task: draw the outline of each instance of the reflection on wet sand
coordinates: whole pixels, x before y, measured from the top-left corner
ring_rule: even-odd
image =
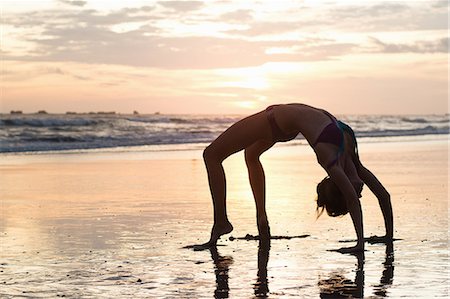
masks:
[[[340,273],[332,272],[329,279],[319,280],[318,284],[320,289],[320,298],[346,298],[350,297],[355,298],[364,298],[364,252],[352,254],[357,258],[358,265],[357,266],[355,281],[350,280]]]
[[[364,288],[365,280],[364,267],[365,257],[364,252],[353,254],[357,259],[357,266],[354,280],[347,279],[342,273],[334,272],[330,274],[328,279],[320,279],[318,283],[320,291],[320,298],[364,298]],[[215,266],[216,286],[214,293],[214,298],[228,298],[230,289],[229,284],[229,273],[230,267],[233,263],[233,258],[230,256],[221,256],[216,247],[211,247],[210,252]],[[270,249],[270,241],[260,241],[258,249],[258,269],[256,281],[253,286],[255,297],[260,298],[268,298],[269,294],[267,266],[268,264]],[[373,286],[375,295],[383,297],[388,297],[387,290],[392,285],[394,272],[393,260],[394,262],[393,243],[386,244],[385,259],[383,263],[384,267],[379,284]]]
[[[265,241],[260,241],[258,251],[258,267],[257,280],[254,286],[254,293],[256,297],[261,298],[267,298],[269,291],[268,285],[267,270],[267,266],[269,258],[270,246],[270,240]]]
[[[214,294],[214,298],[228,298],[229,292],[229,287],[228,283],[229,277],[228,273],[230,264],[233,264],[233,258],[230,256],[221,256],[218,252],[217,247],[209,247],[211,256],[215,265],[216,287]]]
[[[375,286],[374,287],[375,291],[375,295],[383,297],[387,297],[387,289],[392,285],[394,273],[394,268],[393,264],[394,260],[393,245],[392,243],[388,243],[386,247],[385,260],[383,264],[384,268],[381,279],[380,280],[380,284]]]
[[[353,254],[357,259],[357,268],[354,282],[348,279],[340,273],[334,272],[330,274],[330,278],[328,279],[319,280],[320,298],[364,298],[364,252]],[[386,244],[386,252],[383,270],[379,285],[374,286],[376,295],[386,297],[388,287],[392,285],[394,272],[394,268],[392,264],[394,260],[393,247],[393,242]]]
[[[230,289],[228,284],[229,276],[229,268],[233,263],[233,258],[230,256],[221,256],[216,247],[211,247],[210,250],[211,256],[215,265],[216,287],[214,294],[214,298],[228,298]],[[258,269],[256,282],[254,285],[254,291],[255,297],[262,298],[267,298],[269,292],[267,274],[267,266],[269,258],[270,244],[270,240],[266,241],[260,241],[258,251]]]

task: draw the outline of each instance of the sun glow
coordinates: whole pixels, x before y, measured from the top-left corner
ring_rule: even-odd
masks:
[[[229,79],[220,85],[223,87],[240,88],[260,90],[268,89],[270,86],[267,74],[262,68],[258,67],[259,68],[245,68],[235,69],[219,70],[218,73]]]
[[[246,109],[255,109],[257,105],[258,104],[253,101],[240,101],[235,103],[238,107]]]

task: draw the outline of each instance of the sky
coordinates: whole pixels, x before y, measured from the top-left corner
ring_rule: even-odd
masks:
[[[436,0],[404,1],[361,0],[231,1],[176,1],[38,0],[34,1],[2,0],[1,5],[1,91],[0,112],[7,113],[13,109],[28,113],[44,110],[52,113],[103,111],[153,113],[250,114],[275,103],[304,103],[323,108],[335,114],[448,114],[448,2]]]

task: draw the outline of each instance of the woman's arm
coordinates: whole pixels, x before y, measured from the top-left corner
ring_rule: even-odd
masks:
[[[335,166],[328,169],[328,173],[330,177],[333,181],[338,187],[344,196],[346,200],[350,215],[351,216],[356,233],[357,237],[357,245],[353,247],[339,249],[338,251],[342,253],[349,253],[356,252],[365,250],[364,249],[363,217],[362,214],[361,205],[355,190],[353,186],[344,171],[338,166]]]
[[[393,239],[393,215],[391,202],[389,193],[381,183],[375,176],[375,175],[362,165],[360,164],[358,168],[358,175],[378,199],[379,203],[384,219],[385,224],[386,234],[383,238],[387,240],[384,241],[389,241]]]

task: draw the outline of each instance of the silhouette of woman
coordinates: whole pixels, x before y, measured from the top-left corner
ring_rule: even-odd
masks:
[[[206,248],[216,245],[217,240],[223,235],[231,232],[233,228],[227,217],[226,206],[226,181],[222,162],[231,155],[244,149],[250,182],[257,209],[257,222],[259,234],[262,239],[270,239],[270,230],[265,207],[265,174],[259,156],[278,142],[285,142],[293,139],[300,133],[304,136],[315,152],[319,163],[326,171],[329,177],[323,181],[318,191],[319,195],[318,205],[327,209],[328,215],[335,216],[350,213],[357,236],[357,246],[339,249],[342,253],[364,251],[363,222],[360,202],[358,198],[364,182],[378,199],[384,218],[386,230],[386,235],[379,239],[393,239],[393,221],[390,195],[374,175],[361,164],[357,151],[356,139],[352,130],[349,126],[339,121],[327,111],[303,104],[294,103],[269,106],[264,110],[238,121],[226,130],[204,150],[203,155],[208,175],[208,179],[214,208],[214,224],[211,231],[210,240],[206,243],[198,246]],[[342,199],[336,206],[334,199],[335,195]],[[339,209],[335,213],[337,205]]]

